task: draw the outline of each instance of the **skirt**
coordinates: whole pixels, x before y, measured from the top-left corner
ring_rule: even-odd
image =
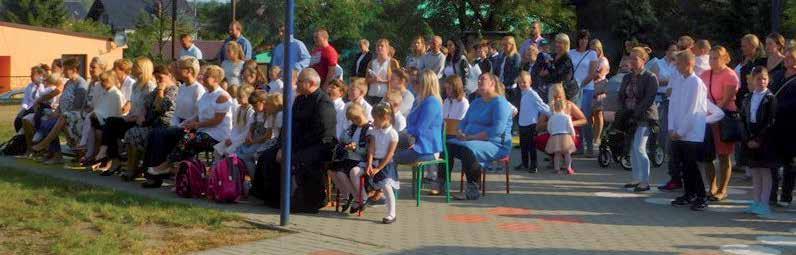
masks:
[[[712,131],[713,141],[715,146],[715,150],[718,155],[732,155],[735,150],[735,142],[725,142],[721,140],[721,129],[720,124],[716,123],[709,125]]]
[[[70,111],[62,113],[65,120],[66,126],[66,130],[69,137],[75,141],[80,141],[82,134],[83,125],[85,117],[82,111]]]
[[[144,151],[147,147],[149,134],[151,130],[151,127],[136,126],[129,129],[125,134],[124,139],[127,144],[131,145],[140,151]]]
[[[576,151],[576,147],[572,135],[568,134],[557,134],[551,136],[545,147],[545,152],[550,154],[557,153],[572,153]]]
[[[376,188],[381,188],[385,187],[389,185],[394,189],[400,189],[400,183],[398,178],[398,174],[395,162],[391,162],[385,166],[382,170],[377,173],[371,178],[372,184]],[[374,158],[374,168],[378,163]]]

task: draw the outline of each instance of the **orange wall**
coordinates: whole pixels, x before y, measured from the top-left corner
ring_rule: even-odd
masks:
[[[59,58],[64,54],[85,54],[87,63],[94,57],[98,56],[107,63],[110,64],[117,59],[122,58],[123,48],[111,48],[111,43],[106,40],[61,34],[6,26],[0,23],[0,56],[11,56],[11,61],[10,76],[29,76],[30,68],[37,64],[43,63],[50,65],[55,58]],[[26,85],[29,79],[11,79],[16,84],[11,84],[11,88],[18,88]]]

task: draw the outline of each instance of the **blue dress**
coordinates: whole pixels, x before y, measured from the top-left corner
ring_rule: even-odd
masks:
[[[464,118],[460,123],[459,129],[467,135],[474,135],[485,131],[489,138],[485,141],[479,140],[461,141],[455,138],[448,140],[449,143],[463,146],[471,150],[482,165],[505,157],[510,153],[512,144],[511,130],[513,113],[507,99],[501,95],[488,102],[480,98],[472,102]]]

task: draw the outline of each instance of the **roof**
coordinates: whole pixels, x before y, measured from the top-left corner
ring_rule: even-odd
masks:
[[[71,36],[87,38],[87,39],[104,40],[102,41],[112,40],[112,38],[99,36],[83,33],[74,32],[51,28],[40,27],[7,22],[0,21],[0,26],[10,27],[37,31],[51,33],[66,35]]]
[[[81,1],[66,1],[65,0],[64,5],[70,17],[77,20],[81,20],[85,18],[87,14],[87,10]]]
[[[116,31],[134,28],[137,22],[137,18],[143,13],[150,14],[154,14],[156,10],[155,3],[158,1],[162,1],[164,11],[164,15],[171,16],[171,11],[172,1],[177,1],[178,7],[178,12],[192,16],[194,12],[190,5],[186,0],[96,0],[88,12],[87,17],[106,24]]]

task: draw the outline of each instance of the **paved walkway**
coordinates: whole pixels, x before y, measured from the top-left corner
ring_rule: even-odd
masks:
[[[575,164],[578,174],[574,176],[563,176],[544,171],[533,175],[523,172],[511,172],[511,194],[505,194],[503,174],[489,173],[487,196],[478,201],[444,203],[444,197],[424,197],[422,207],[417,208],[411,195],[408,169],[402,169],[401,176],[404,183],[398,207],[398,222],[391,225],[380,224],[385,208],[372,207],[361,217],[340,215],[330,208],[317,215],[293,215],[287,229],[296,233],[273,239],[205,251],[198,254],[495,254],[581,254],[585,255],[630,254],[672,255],[677,254],[796,254],[796,209],[780,209],[767,219],[741,213],[747,201],[750,182],[734,177],[730,200],[712,205],[710,211],[698,212],[669,206],[668,201],[679,194],[656,192],[635,194],[619,188],[628,180],[630,173],[617,167],[601,169],[593,159],[578,159]],[[167,188],[144,190],[135,183],[123,183],[117,178],[103,177],[81,171],[42,166],[28,161],[0,157],[0,167],[12,167],[164,200],[217,208],[238,213],[253,221],[269,225],[278,224],[279,213],[253,201],[232,205],[213,204],[203,200],[178,198]],[[665,182],[665,169],[653,169],[656,182]],[[457,170],[453,175],[453,188],[457,191],[459,174]]]

